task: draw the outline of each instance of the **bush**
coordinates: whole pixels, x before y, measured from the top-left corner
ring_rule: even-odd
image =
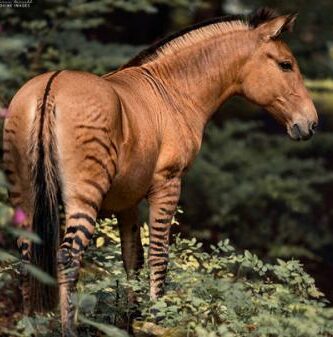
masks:
[[[132,45],[123,41],[117,42],[116,36],[118,31],[127,31],[131,23],[124,13],[145,13],[151,16],[158,12],[158,6],[163,5],[167,8],[189,8],[193,10],[201,6],[201,1],[179,0],[170,2],[163,0],[69,0],[56,0],[58,1],[33,2],[30,9],[1,8],[0,15],[1,24],[0,29],[0,41],[1,45],[0,54],[0,106],[7,106],[10,99],[23,84],[34,76],[44,72],[62,69],[68,69],[93,72],[100,75],[111,71],[126,62],[137,53],[142,50],[143,46]],[[118,12],[118,19],[113,15]]]
[[[307,142],[293,142],[285,136],[265,134],[257,122],[228,121],[221,130],[213,125],[209,126],[199,157],[185,179],[182,195],[182,202],[185,212],[183,222],[190,223],[193,235],[199,238],[217,241],[229,236],[239,247],[255,250],[267,256],[305,256],[311,258],[318,256],[324,257],[333,241],[330,225],[333,217],[330,193],[333,187],[333,175],[331,158],[333,154],[333,135],[328,133],[320,133]]]
[[[227,239],[212,247],[210,253],[202,251],[201,244],[195,239],[186,239],[176,236],[170,250],[170,263],[167,281],[166,295],[156,302],[150,302],[148,295],[148,269],[146,265],[135,281],[127,282],[121,261],[120,242],[115,219],[102,221],[98,226],[94,241],[86,255],[78,287],[77,302],[79,308],[80,336],[100,336],[96,329],[101,330],[106,336],[126,336],[124,332],[110,325],[115,325],[126,329],[134,314],[141,313],[141,319],[134,321],[133,328],[136,336],[146,336],[145,330],[156,336],[187,336],[210,337],[255,336],[304,337],[333,336],[333,309],[326,307],[326,302],[322,294],[316,289],[313,279],[303,271],[301,264],[296,260],[287,261],[277,260],[276,264],[265,263],[249,251],[237,252]],[[22,317],[13,331],[21,336],[32,336],[36,327],[42,335],[48,335],[59,336],[59,316],[50,316]],[[130,288],[137,292],[138,302],[137,306],[130,305],[127,300],[126,291]],[[142,230],[147,254],[148,230],[146,225]]]

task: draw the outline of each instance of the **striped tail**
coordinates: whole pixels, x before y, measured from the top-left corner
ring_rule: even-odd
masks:
[[[33,244],[31,254],[31,262],[36,266],[56,279],[57,273],[56,255],[59,242],[59,229],[60,225],[59,212],[59,205],[61,198],[58,169],[57,164],[55,130],[55,108],[54,101],[50,94],[51,86],[53,81],[60,72],[55,72],[49,79],[46,86],[43,98],[38,107],[33,127],[31,141],[30,152],[29,156],[33,190],[34,208],[32,222],[33,231],[41,238],[41,244]],[[56,286],[44,284],[38,280],[32,275],[30,282],[31,288],[31,307],[32,311],[41,312],[51,310],[58,304],[58,290]]]

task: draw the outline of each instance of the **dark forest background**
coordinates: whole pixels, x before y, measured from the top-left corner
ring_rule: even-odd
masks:
[[[260,6],[267,6],[277,9],[282,13],[299,12],[294,33],[285,36],[299,63],[320,115],[320,130],[314,138],[302,143],[292,142],[286,135],[284,130],[264,111],[239,98],[234,98],[216,113],[207,130],[201,153],[184,181],[181,205],[184,213],[177,215],[181,225],[174,230],[201,239],[207,248],[222,239],[229,238],[236,247],[257,253],[264,261],[278,257],[299,259],[305,264],[305,268],[316,280],[317,284],[329,299],[333,299],[332,279],[333,275],[333,60],[333,22],[330,13],[333,13],[333,2],[329,0],[251,0],[175,0],[171,1],[161,0],[57,0],[40,2],[34,1],[30,8],[18,9],[0,8],[0,108],[4,111],[13,95],[25,81],[36,75],[49,70],[70,69],[86,70],[100,75],[111,71],[124,63],[142,49],[165,35],[184,27],[216,16],[239,13],[247,13]]]

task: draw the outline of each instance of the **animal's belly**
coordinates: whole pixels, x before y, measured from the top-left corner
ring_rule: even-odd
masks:
[[[134,169],[129,172],[120,172],[115,178],[112,184],[111,188],[107,194],[102,205],[102,210],[107,211],[111,211],[116,212],[124,210],[132,207],[138,204],[145,196],[151,184],[153,173],[153,171],[143,167]]]

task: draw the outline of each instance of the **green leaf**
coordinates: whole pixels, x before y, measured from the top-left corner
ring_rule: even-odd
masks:
[[[81,315],[78,315],[78,320],[88,325],[90,325],[101,331],[107,335],[107,336],[114,337],[129,337],[129,335],[124,331],[114,326],[104,324],[95,322]]]
[[[0,250],[0,261],[9,262],[13,262],[18,261],[18,258],[12,255],[1,249]]]
[[[40,244],[42,242],[38,235],[33,232],[32,232],[18,228],[10,227],[8,227],[8,231],[12,234],[17,237],[23,237],[31,241],[32,242]]]

